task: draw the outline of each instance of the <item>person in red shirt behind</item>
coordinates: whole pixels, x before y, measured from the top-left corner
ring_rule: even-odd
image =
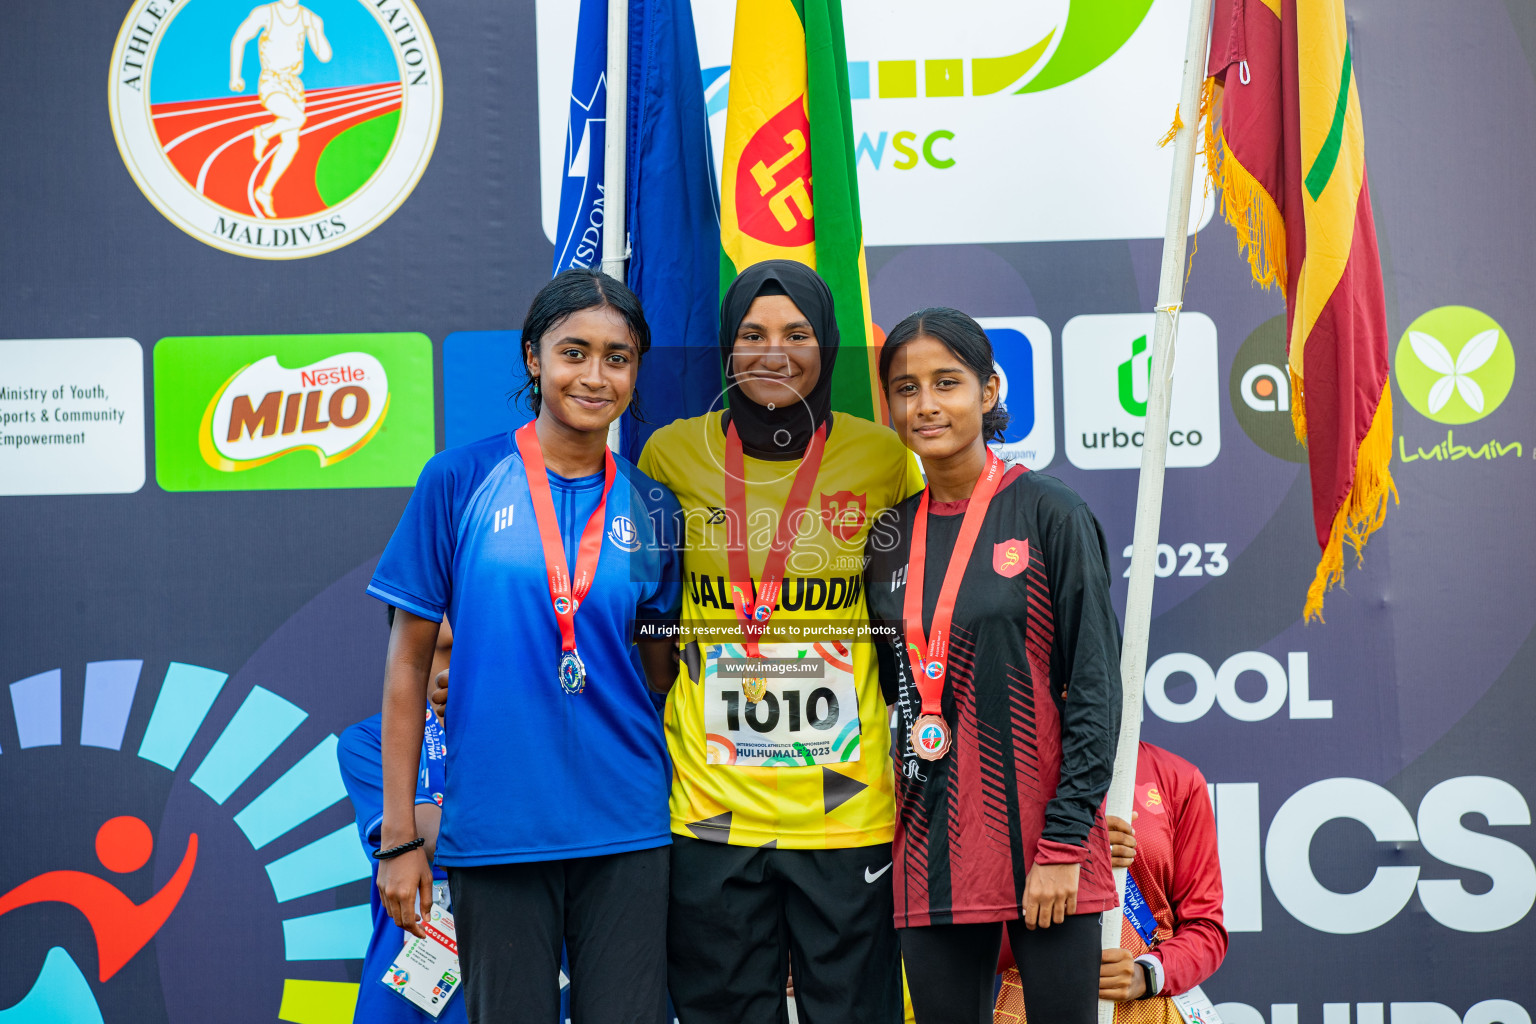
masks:
[[[1181,1018],[1170,997],[1188,992],[1211,976],[1223,961],[1229,940],[1222,913],[1223,896],[1214,817],[1204,777],[1190,762],[1145,741],[1139,746],[1133,816],[1135,828],[1115,817],[1107,818],[1114,867],[1127,866],[1156,925],[1150,941],[1145,940],[1128,915],[1122,915],[1121,948],[1102,951],[1099,998],[1118,1002],[1116,1024],[1181,1023]],[[1018,973],[1007,945],[1003,946],[1003,982],[994,1013],[995,1024],[1022,1024],[1026,1017]]]

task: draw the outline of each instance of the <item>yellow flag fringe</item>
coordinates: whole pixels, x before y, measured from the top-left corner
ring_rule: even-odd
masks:
[[[1305,407],[1305,398],[1300,375],[1293,370],[1289,372],[1291,396],[1291,414],[1294,434],[1297,441],[1305,447],[1308,443],[1308,431]]]
[[[1255,283],[1267,289],[1277,286],[1284,290],[1287,282],[1285,225],[1275,201],[1253,176],[1232,154],[1217,116],[1220,85],[1208,78],[1202,91],[1202,112],[1209,111],[1205,124],[1204,149],[1208,168],[1221,194],[1221,211],[1225,220],[1235,228],[1240,251],[1246,254]]]
[[[1165,134],[1158,142],[1158,148],[1163,148],[1173,142],[1177,134],[1184,126],[1178,106],[1176,105],[1173,121]]]
[[[1400,503],[1389,466],[1392,455],[1391,436],[1391,385],[1389,380],[1384,388],[1370,427],[1359,447],[1354,480],[1349,494],[1337,512],[1313,582],[1309,588],[1304,608],[1304,619],[1321,621],[1324,594],[1343,579],[1343,545],[1347,540],[1354,549],[1358,566],[1363,566],[1362,548],[1372,533],[1384,523],[1389,499],[1394,503]],[[1293,395],[1297,391],[1293,376]],[[1300,405],[1293,403],[1293,413]]]

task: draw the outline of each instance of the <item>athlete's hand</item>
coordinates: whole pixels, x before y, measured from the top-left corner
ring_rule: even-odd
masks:
[[[1080,871],[1080,864],[1037,864],[1028,872],[1022,901],[1023,921],[1028,929],[1043,928],[1062,923],[1066,917],[1075,913]]]
[[[245,83],[243,77],[236,75],[231,78],[229,85],[231,91],[237,93],[243,92],[245,88]]]
[[[420,921],[429,919],[432,904],[433,880],[429,862],[422,848],[417,848],[406,853],[380,862],[377,883],[383,906],[398,926],[418,938],[426,936]],[[419,900],[420,918],[416,909]]]
[[[1124,1002],[1141,998],[1146,994],[1144,973],[1136,963],[1131,951],[1121,948],[1102,950],[1099,986],[1099,999],[1108,1001]]]
[[[1136,841],[1133,827],[1122,819],[1114,816],[1107,816],[1105,820],[1111,851],[1113,868],[1128,868],[1133,863],[1136,851]]]
[[[433,679],[429,693],[429,701],[440,723],[445,725],[445,717],[448,688],[449,669],[444,669]]]

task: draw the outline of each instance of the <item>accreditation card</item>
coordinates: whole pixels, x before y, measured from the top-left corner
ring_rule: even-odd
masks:
[[[460,985],[461,974],[452,915],[438,903],[431,907],[430,920],[423,922],[426,938],[418,938],[407,933],[406,942],[381,980],[395,992],[434,1018],[438,1017]]]
[[[1173,1004],[1186,1024],[1222,1024],[1222,1020],[1208,998],[1198,985],[1186,992],[1172,997]]]

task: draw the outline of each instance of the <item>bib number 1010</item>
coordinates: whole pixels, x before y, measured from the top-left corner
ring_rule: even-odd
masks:
[[[842,713],[836,692],[827,687],[818,687],[803,698],[800,689],[786,689],[778,696],[770,688],[760,702],[747,702],[740,688],[720,691],[720,699],[724,702],[727,728],[738,733],[744,726],[758,733],[767,734],[783,726],[790,732],[800,732],[803,725],[821,731],[829,731],[836,727]]]

